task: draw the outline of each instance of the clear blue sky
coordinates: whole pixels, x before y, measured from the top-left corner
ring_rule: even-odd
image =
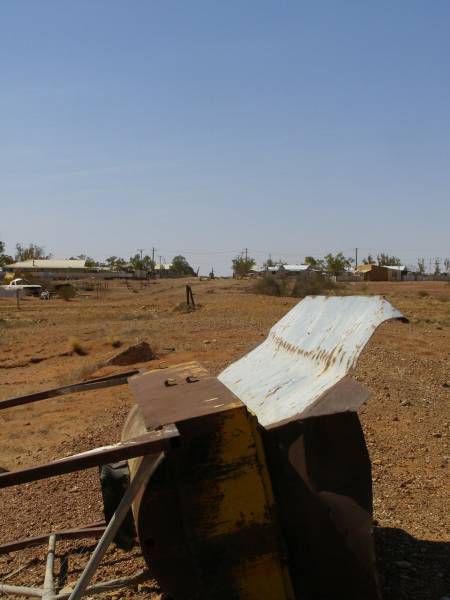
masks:
[[[420,257],[450,256],[450,3],[446,0],[277,2],[247,1],[4,0],[0,5],[0,235],[11,254],[17,242],[42,244],[58,258],[83,253],[102,259],[113,254],[127,257],[141,247],[149,251],[153,245],[166,260],[180,252],[205,273],[213,265],[219,273],[228,272],[231,258],[246,246],[260,262],[270,253],[294,263],[306,255],[342,250],[349,255],[357,245],[362,255],[383,250],[399,255],[408,264]]]

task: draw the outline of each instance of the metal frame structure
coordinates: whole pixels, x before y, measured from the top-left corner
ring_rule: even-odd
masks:
[[[94,467],[117,461],[141,457],[141,465],[106,528],[102,522],[76,529],[70,529],[15,541],[0,546],[0,554],[6,553],[38,545],[48,540],[47,558],[44,579],[42,588],[0,583],[0,593],[42,598],[46,600],[76,600],[88,593],[93,594],[137,584],[150,578],[148,572],[142,571],[132,576],[100,583],[89,586],[89,582],[126,516],[132,503],[145,486],[152,474],[164,459],[164,452],[180,437],[177,428],[173,425],[168,425],[157,430],[127,441],[108,446],[99,447],[61,459],[30,467],[6,472],[0,474],[0,488],[23,484]],[[57,592],[54,585],[54,563],[56,552],[56,543],[58,539],[73,539],[87,537],[101,537],[72,593]],[[75,392],[85,391],[126,384],[130,376],[137,374],[139,370],[133,370],[101,378],[10,399],[0,402],[0,410]]]

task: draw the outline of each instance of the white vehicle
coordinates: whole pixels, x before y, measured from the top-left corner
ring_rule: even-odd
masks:
[[[3,289],[10,290],[22,290],[27,293],[34,295],[39,295],[42,290],[42,286],[37,284],[31,284],[23,279],[17,278],[13,280],[7,285],[3,286]]]

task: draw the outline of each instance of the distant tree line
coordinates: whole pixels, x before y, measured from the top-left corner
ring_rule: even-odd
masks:
[[[155,261],[148,255],[135,254],[127,260],[118,256],[110,256],[103,262],[98,261],[91,257],[84,254],[69,257],[73,260],[77,259],[85,261],[86,267],[90,268],[101,267],[105,266],[115,270],[126,270],[153,272],[156,266]],[[15,248],[15,252],[13,256],[6,253],[6,246],[4,242],[0,240],[0,268],[16,262],[20,262],[28,260],[49,259],[54,255],[47,253],[43,247],[33,243],[26,245],[17,242]],[[172,260],[170,270],[171,274],[178,276],[192,276],[196,275],[194,270],[183,255],[176,255]]]
[[[344,256],[341,251],[336,254],[329,253],[322,258],[316,258],[312,256],[306,256],[303,264],[311,265],[312,269],[333,275],[340,275],[350,268],[355,262],[353,258]],[[248,275],[256,264],[255,259],[241,253],[232,260],[232,268],[235,277],[242,277]],[[402,266],[401,258],[382,252],[374,258],[371,254],[361,260],[363,264],[371,264],[381,266]],[[435,258],[429,271],[437,276],[442,273],[441,264],[443,264],[443,273],[450,273],[450,258],[446,258],[441,262],[441,258]],[[263,264],[264,268],[276,267],[287,263],[281,260],[274,261],[270,256]],[[424,258],[419,258],[417,262],[417,267],[413,270],[421,274],[426,273],[426,266]]]
[[[305,257],[304,264],[310,265],[312,268],[335,275],[339,275],[352,265],[354,259],[345,257],[341,251],[334,255],[330,253],[326,255],[323,259],[317,259],[311,256]],[[236,277],[242,277],[247,275],[251,270],[255,266],[256,262],[254,258],[241,254],[232,259],[232,264],[233,272]],[[286,263],[281,260],[274,262],[270,256],[265,262],[263,266],[266,268],[280,266]]]

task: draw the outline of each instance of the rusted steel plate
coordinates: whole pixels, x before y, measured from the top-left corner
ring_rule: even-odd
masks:
[[[156,431],[152,431],[137,438],[108,446],[97,448],[71,456],[43,464],[0,474],[0,488],[26,483],[93,467],[116,461],[125,460],[147,454],[159,452],[166,449],[180,436],[176,427],[169,425]]]
[[[19,397],[10,398],[0,402],[0,410],[12,407],[26,404],[63,395],[78,392],[83,392],[120,385],[127,383],[128,378],[139,373],[139,370],[135,369],[129,371],[118,373],[111,375],[61,387],[49,389]]]
[[[212,376],[196,362],[182,364],[163,370],[151,371],[131,378],[129,383],[135,399],[142,412],[146,428],[151,429],[171,423],[176,423],[224,411],[242,405],[241,401],[222,383]]]
[[[279,428],[263,431],[264,444],[285,543],[288,550],[290,571],[297,598],[331,600],[342,598],[349,600],[380,600],[381,596],[377,578],[372,530],[372,494],[370,460],[357,412],[345,412],[298,421],[292,421]]]
[[[228,367],[219,375],[219,379],[256,415],[260,424],[270,428],[293,419],[317,416],[347,410],[354,410],[368,397],[362,392],[360,396],[353,394],[346,407],[344,396],[336,411],[331,402],[321,403],[322,396],[340,381],[353,369],[362,350],[378,325],[389,319],[403,319],[403,315],[381,296],[357,296],[337,297],[309,296],[300,302],[272,328],[267,339],[250,353]]]

